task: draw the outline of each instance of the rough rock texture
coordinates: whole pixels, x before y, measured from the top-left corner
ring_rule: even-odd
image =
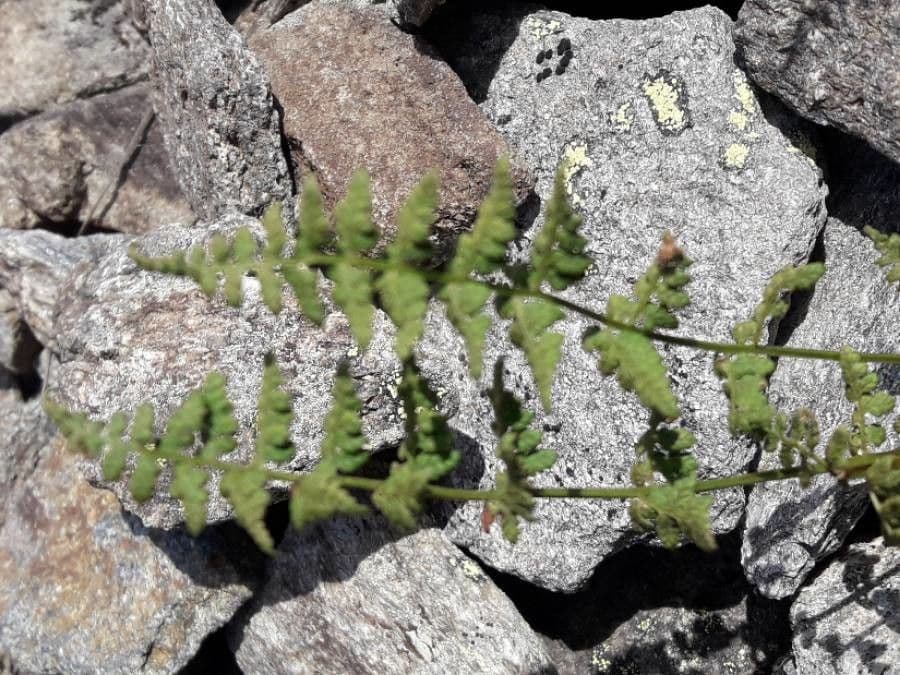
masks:
[[[140,233],[167,222],[192,223],[194,218],[171,170],[158,124],[150,128],[136,157],[124,167],[132,138],[150,104],[148,86],[139,84],[111,94],[101,95],[49,111],[17,125],[0,138],[0,227],[22,228],[43,227],[74,234],[84,224],[130,233]]]
[[[0,92],[0,130],[10,122],[45,109],[54,103],[63,103],[119,88],[147,77],[149,51],[147,45],[129,18],[124,2],[117,0],[6,0],[0,3]]]
[[[281,364],[288,391],[294,396],[295,416],[293,435],[299,453],[291,468],[308,468],[317,458],[334,375],[340,362],[348,358],[365,406],[365,429],[376,449],[399,443],[403,430],[394,384],[400,368],[389,346],[393,335],[383,314],[379,313],[372,347],[360,356],[342,314],[331,312],[321,330],[300,318],[287,297],[284,311],[276,317],[263,306],[256,281],[249,278],[244,282],[247,298],[241,309],[228,308],[222,300],[209,301],[191,280],[142,271],[126,256],[130,238],[119,235],[98,235],[69,241],[45,232],[0,231],[0,285],[7,250],[16,255],[15,264],[34,270],[47,253],[62,257],[68,246],[83,253],[82,263],[61,274],[63,264],[54,267],[58,276],[43,276],[41,311],[50,318],[42,324],[30,323],[39,335],[49,334],[58,360],[51,369],[50,394],[62,404],[105,420],[118,410],[132,411],[145,400],[158,410],[160,424],[212,370],[220,370],[229,380],[229,390],[241,428],[241,449],[234,457],[249,461],[255,436],[256,406],[265,354],[272,351]],[[142,252],[161,256],[202,242],[215,232],[232,233],[239,224],[261,229],[254,219],[236,216],[200,228],[164,227],[136,241]],[[182,519],[179,503],[161,495],[138,507],[128,496],[124,481],[113,486],[128,508],[138,514],[149,527],[170,527]],[[213,491],[209,517],[214,521],[227,517],[231,508]],[[99,467],[89,463],[85,467],[92,482],[101,483]],[[22,304],[27,310],[33,303],[23,291]]]
[[[412,29],[421,27],[438,7],[447,0],[383,0],[313,0],[321,4],[337,4],[359,8],[372,6],[384,10],[389,18],[401,26]],[[245,35],[251,35],[258,30],[267,28],[310,0],[256,0],[236,20],[235,24]]]
[[[228,24],[212,0],[142,0],[142,18],[148,25],[153,54],[154,103],[175,173],[193,209],[203,219],[213,219],[229,211],[257,215],[272,202],[289,198],[293,189],[282,147],[279,116],[271,94],[268,77],[235,28]]]
[[[34,231],[24,232],[0,229],[0,287],[8,298],[4,303],[8,312],[14,313],[16,322],[23,322],[43,346],[55,344],[56,329],[54,325],[58,299],[76,265],[88,259],[93,247],[84,239],[69,239],[44,231]]]
[[[888,283],[884,269],[874,264],[879,255],[870,239],[859,230],[867,224],[889,233],[900,230],[895,217],[900,207],[900,168],[857,142],[841,142],[829,158],[832,193],[828,208],[837,217],[829,218],[824,234],[823,249],[826,272],[813,294],[801,322],[787,344],[834,350],[846,345],[864,351],[896,351],[900,345],[896,327],[900,321],[900,295],[895,284]],[[785,597],[795,592],[816,562],[837,549],[869,502],[863,486],[844,488],[828,477],[820,477],[806,490],[793,481],[754,486],[748,501],[742,561],[749,579],[769,597]],[[781,359],[769,386],[772,399],[782,410],[791,411],[803,406],[812,409],[819,419],[823,439],[821,452],[836,425],[849,423],[852,408],[846,400],[839,364],[821,361]],[[883,387],[895,394],[900,383],[900,369],[881,365],[877,368]],[[892,431],[893,415],[887,417],[888,447],[896,447],[898,439]],[[762,466],[773,467],[779,463],[775,456],[765,456]]]
[[[900,161],[900,49],[900,5],[893,2],[869,2],[865,0],[844,0],[840,2],[806,2],[802,0],[747,0],[741,8],[735,28],[735,40],[742,50],[749,74],[758,85],[787,102],[801,114],[821,124],[830,124],[863,138],[895,161]]]
[[[33,368],[34,360],[40,350],[40,346],[27,324],[23,320],[16,301],[8,291],[0,287],[0,368],[10,373],[21,374],[28,372]]]
[[[435,10],[447,0],[390,0],[389,4],[391,16],[402,25],[420,27],[424,24]]]
[[[39,451],[43,458],[31,477],[9,497],[5,522],[0,530],[0,647],[23,672],[172,673],[186,664],[205,636],[229,620],[251,593],[252,563],[258,556],[242,542],[212,534],[196,540],[182,533],[160,533],[147,530],[135,519],[122,513],[118,500],[109,492],[89,487],[58,440]]]
[[[900,640],[896,639],[900,631],[900,553],[897,548],[886,547],[881,538],[872,542],[853,545],[843,552],[808,586],[801,591],[791,610],[791,623],[794,630],[793,651],[797,675],[823,675],[853,673],[896,673],[900,659]]]
[[[630,293],[630,286],[654,257],[664,231],[670,228],[693,260],[690,307],[684,314],[683,333],[730,341],[731,326],[750,315],[771,275],[786,264],[806,260],[824,220],[824,188],[818,170],[766,116],[793,131],[776,108],[763,109],[735,64],[730,21],[721,11],[707,8],[647,21],[590,21],[552,12],[507,8],[485,12],[463,5],[453,30],[446,30],[442,47],[473,92],[483,91],[483,108],[538,177],[538,195],[546,200],[557,165],[564,161],[571,199],[586,218],[583,230],[596,264],[567,298],[600,310],[611,293]],[[547,445],[561,454],[556,466],[539,479],[540,486],[627,485],[634,445],[648,419],[633,396],[623,393],[614,380],[601,378],[595,357],[581,351],[581,337],[589,323],[573,316],[563,323],[564,355],[553,389],[554,411],[539,418]],[[498,529],[484,535],[475,507],[460,508],[451,521],[450,536],[492,566],[549,588],[571,591],[585,582],[600,559],[636,540],[623,503],[556,501],[539,505],[537,517],[514,548],[502,541]],[[741,469],[755,454],[750,445],[731,440],[726,421],[727,403],[713,369],[713,355],[679,348],[664,349],[682,405],[683,421],[698,437],[697,455],[704,475],[725,475]],[[443,389],[458,381],[459,412],[452,422],[464,440],[482,449],[488,466],[481,484],[489,485],[494,469],[489,403],[465,374],[461,341],[435,312],[421,356],[427,371],[439,377]],[[488,336],[487,361],[505,355],[509,381],[520,394],[537,401],[525,361],[495,327]],[[719,495],[712,509],[715,528],[720,532],[734,528],[742,512],[744,494],[740,490]],[[546,63],[536,64],[536,53],[553,48],[552,68],[560,68],[557,46],[564,37],[570,39],[573,55],[564,73],[536,80]],[[535,233],[534,227],[525,233],[524,249]]]
[[[40,401],[36,399],[26,402],[22,401],[20,396],[11,395],[14,389],[3,386],[2,370],[0,373],[0,438],[4,439],[0,447],[0,486],[2,493],[0,500],[0,528],[5,524],[7,509],[17,491],[17,486],[30,477],[38,463],[42,451],[56,433],[55,428],[43,412]]]
[[[551,665],[539,638],[518,614],[510,601],[471,560],[454,547],[438,529],[425,529],[394,542],[379,521],[364,520],[340,520],[308,530],[303,536],[292,532],[282,544],[268,582],[249,609],[249,619],[234,635],[237,660],[245,672],[398,673],[536,673]]]
[[[314,172],[329,203],[333,205],[345,192],[354,170],[366,168],[372,179],[375,218],[389,240],[394,232],[394,214],[427,170],[434,168],[440,172],[442,202],[434,228],[438,244],[448,244],[473,221],[477,207],[487,193],[497,158],[509,152],[509,147],[468,96],[460,80],[421,39],[398,30],[380,10],[313,3],[293,13],[272,28],[256,34],[250,43],[271,74],[273,90],[284,109],[284,128],[296,168]],[[524,199],[531,184],[524,172],[517,172],[518,195]]]
[[[603,562],[585,588],[573,594],[550,593],[509,577],[496,579],[530,624],[544,636],[556,670],[561,675],[621,675],[627,673],[704,673],[730,675],[741,673],[768,673],[790,648],[789,602],[761,599],[743,577],[739,564],[740,536],[736,532],[720,538],[720,550],[710,554],[689,546],[672,551],[648,546],[635,546]]]

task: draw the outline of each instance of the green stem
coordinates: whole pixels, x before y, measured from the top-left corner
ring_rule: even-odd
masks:
[[[488,288],[499,295],[539,298],[614,329],[642,334],[655,341],[723,354],[755,354],[773,357],[785,357],[837,361],[841,358],[841,351],[779,346],[761,346],[750,344],[725,343],[644,330],[638,327],[609,318],[604,314],[587,308],[558,296],[541,291],[512,287],[468,277],[460,279],[440,271],[409,267],[413,271],[430,281],[448,284],[452,283],[473,282]],[[309,266],[320,267],[332,266],[339,259],[356,266],[378,271],[384,271],[398,268],[396,262],[357,256],[316,255],[304,258],[301,262]],[[859,356],[864,362],[875,363],[900,364],[900,353],[859,352]]]

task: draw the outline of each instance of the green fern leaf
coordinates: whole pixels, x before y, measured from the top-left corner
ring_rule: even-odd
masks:
[[[420,374],[413,360],[405,361],[400,385],[398,390],[404,404],[406,437],[398,452],[399,462],[393,462],[388,478],[373,492],[372,498],[374,503],[391,522],[404,529],[413,529],[417,515],[424,506],[425,487],[452,471],[459,461],[459,453],[454,448],[453,438],[445,417],[438,412],[436,397]]]
[[[563,335],[548,332],[549,327],[565,317],[565,313],[556,305],[539,298],[529,300],[519,297],[511,297],[500,305],[501,316],[511,319],[510,338],[513,343],[524,351],[534,377],[545,410],[550,410],[552,403],[551,389],[557,366],[562,354]]]
[[[264,469],[240,467],[224,471],[220,484],[220,492],[233,507],[236,520],[248,533],[260,549],[269,554],[274,554],[274,542],[266,527],[264,519],[271,498],[266,489],[267,475]]]
[[[207,517],[208,492],[206,486],[209,477],[207,472],[183,462],[174,464],[173,471],[173,479],[170,489],[170,494],[181,501],[183,505],[186,525],[189,533],[196,536],[205,528]]]
[[[348,515],[365,515],[369,510],[355,500],[350,493],[340,485],[337,474],[333,466],[328,466],[326,471],[318,468],[304,477],[292,490],[289,505],[291,524],[299,530],[312,523],[330,518],[339,514]]]
[[[448,267],[448,276],[455,281],[445,284],[439,296],[446,303],[448,317],[464,339],[468,350],[470,371],[474,377],[480,377],[482,366],[482,355],[486,332],[490,326],[490,319],[481,312],[490,295],[490,291],[482,286],[465,281],[473,274],[487,274],[499,270],[505,261],[507,245],[516,237],[515,218],[515,198],[508,159],[504,158],[499,161],[495,170],[492,188],[480,208],[471,232],[462,235],[458,242],[456,252]]]
[[[591,263],[591,259],[583,253],[588,241],[578,234],[578,230],[581,225],[581,217],[573,211],[568,201],[565,185],[564,170],[561,166],[556,175],[553,192],[547,206],[544,226],[535,239],[531,259],[532,271],[528,279],[528,287],[536,292],[544,281],[548,282],[553,289],[559,291],[567,288],[581,279]]]
[[[154,454],[148,453],[139,455],[129,486],[132,495],[137,502],[142,503],[150,499],[154,494],[156,487],[156,483],[161,472],[161,466],[158,457]]]
[[[887,268],[887,278],[889,282],[896,282],[900,281],[900,234],[893,233],[889,235],[883,233],[870,226],[864,228],[865,233],[874,241],[876,249],[882,254],[876,261],[877,265]]]
[[[587,351],[599,351],[601,355],[600,365],[603,375],[615,373],[620,384],[624,389],[635,393],[643,405],[665,419],[675,419],[681,415],[677,399],[671,389],[665,364],[648,337],[639,333],[606,329],[595,330],[586,334],[583,345]]]
[[[283,381],[277,364],[271,355],[267,355],[263,375],[258,410],[256,453],[264,460],[282,464],[292,460],[296,451],[291,439],[290,427],[293,420],[292,402],[289,394],[282,389]]]
[[[774,372],[775,364],[771,359],[765,356],[753,354],[740,354],[728,359],[720,359],[716,364],[716,373],[725,380],[723,385],[730,402],[729,425],[733,435],[746,434],[764,439],[771,431],[777,410],[769,403],[767,394],[768,378]]]
[[[437,173],[428,174],[414,190],[397,215],[398,230],[395,240],[387,249],[387,261],[395,266],[379,277],[377,285],[384,309],[398,328],[396,339],[396,351],[402,361],[411,356],[413,347],[422,334],[424,317],[426,312],[429,290],[428,284],[421,274],[406,268],[426,262],[433,253],[428,240],[431,225],[434,221],[438,202],[438,184]]]
[[[695,494],[688,485],[676,485],[660,486],[651,491],[645,498],[633,500],[629,509],[633,522],[641,529],[647,531],[656,531],[658,537],[666,548],[676,548],[684,536],[704,551],[714,551],[717,546],[710,524],[709,513],[712,498]]]
[[[206,439],[200,454],[205,459],[210,460],[217,459],[232,452],[236,447],[235,435],[238,429],[238,423],[234,415],[233,405],[228,398],[225,377],[218,373],[211,373],[207,378],[202,389],[203,400],[207,411],[207,418]]]
[[[159,452],[162,457],[171,460],[184,450],[194,445],[197,439],[198,434],[203,431],[206,418],[206,405],[201,391],[194,391],[188,397],[173,413],[169,420],[164,434],[159,443]]]

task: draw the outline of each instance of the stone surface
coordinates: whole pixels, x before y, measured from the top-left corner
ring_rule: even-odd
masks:
[[[16,301],[9,292],[0,287],[0,368],[10,373],[21,374],[28,372],[33,368],[35,358],[40,350],[40,346],[27,324],[23,321]]]
[[[836,2],[806,2],[799,0],[748,0],[741,8],[735,28],[735,39],[740,47],[750,75],[758,85],[782,99],[806,117],[821,124],[833,125],[863,138],[889,157],[900,163],[900,49],[900,5],[892,2],[876,3],[859,0]]]
[[[3,382],[2,370],[0,373],[0,438],[4,439],[0,447],[0,485],[2,492],[0,499],[0,528],[5,524],[7,509],[17,491],[17,486],[31,477],[40,459],[42,451],[55,434],[55,428],[43,412],[40,401],[35,399],[25,402],[16,393],[11,384]]]
[[[861,228],[869,224],[887,233],[898,231],[896,215],[900,206],[900,168],[857,142],[838,140],[829,157],[831,194],[828,208],[836,217],[829,218],[824,233],[823,250],[826,272],[815,290],[799,326],[795,328],[787,345],[839,350],[844,344],[863,351],[894,352],[899,344],[896,327],[900,319],[900,298],[896,285],[888,283],[884,269],[874,264],[879,255]],[[869,502],[863,485],[844,488],[829,477],[819,477],[805,490],[794,480],[755,486],[748,500],[743,559],[747,576],[766,596],[785,597],[794,593],[817,562],[837,549]],[[782,358],[770,382],[771,400],[787,412],[804,406],[816,412],[822,431],[821,453],[836,425],[849,423],[852,408],[845,398],[843,381],[838,363]],[[900,385],[900,368],[879,365],[877,369],[883,387],[894,393]],[[887,447],[896,447],[898,439],[892,430],[894,415],[888,416],[885,426],[889,436]],[[779,465],[775,456],[764,456],[763,467]]]
[[[125,2],[118,0],[6,0],[0,4],[0,89],[3,93],[0,103],[0,128],[21,118],[45,109],[55,103],[63,103],[120,88],[147,77],[149,51],[146,43],[129,18]]]
[[[291,431],[299,453],[288,468],[307,469],[317,460],[334,375],[340,362],[349,359],[364,406],[364,427],[375,449],[397,444],[404,433],[394,384],[400,368],[391,350],[392,333],[383,314],[378,312],[374,341],[368,351],[359,355],[344,315],[332,310],[321,330],[301,318],[287,296],[284,311],[275,317],[262,303],[257,282],[250,277],[245,280],[246,300],[241,308],[228,308],[223,299],[208,300],[192,280],[139,270],[126,254],[131,239],[117,234],[74,240],[91,250],[90,261],[73,270],[57,290],[55,318],[50,328],[58,358],[51,371],[49,394],[64,405],[104,420],[119,410],[132,412],[144,400],[156,407],[160,424],[213,369],[224,373],[240,426],[240,449],[232,458],[249,461],[255,439],[256,406],[265,354],[272,351],[281,365],[287,389],[294,398],[295,420]],[[196,229],[174,226],[162,228],[137,240],[138,247],[149,255],[164,255],[203,242],[215,232],[230,233],[244,224],[262,232],[257,220],[235,216]],[[183,518],[178,503],[161,494],[139,507],[129,498],[124,481],[113,486],[127,508],[138,514],[149,527],[170,527]],[[53,236],[42,232],[15,232],[13,250],[33,249]],[[229,516],[230,509],[214,488],[209,511],[212,522]],[[95,484],[102,483],[98,465],[85,464],[86,473]],[[4,234],[0,232],[0,250],[4,250]],[[19,242],[33,240],[30,246]]]
[[[171,171],[158,124],[151,126],[137,155],[121,172],[135,132],[150,106],[148,85],[139,84],[110,94],[100,95],[46,112],[17,125],[0,138],[0,227],[22,228],[43,227],[73,234],[86,224],[124,232],[141,233],[168,222],[192,223],[194,218]]]
[[[238,663],[246,672],[403,673],[534,673],[550,667],[549,659],[539,639],[493,582],[437,529],[426,529],[395,541],[378,521],[360,519],[352,521],[340,520],[287,536],[271,569],[267,584],[251,605],[246,622],[233,635]]]
[[[5,522],[0,530],[0,649],[24,672],[172,673],[187,663],[205,636],[227,622],[249,596],[259,557],[246,542],[211,533],[196,541],[183,533],[161,533],[146,529],[135,518],[123,514],[118,500],[109,492],[90,487],[80,475],[72,459],[57,440],[41,450],[42,460],[31,476],[9,497]]]
[[[332,4],[358,8],[373,7],[383,10],[390,19],[403,27],[413,30],[422,26],[436,9],[447,0],[383,0],[312,0],[321,4]],[[257,0],[249,5],[236,20],[235,24],[245,35],[251,35],[258,30],[268,28],[302,5],[307,4],[310,0]]]
[[[279,117],[265,72],[236,29],[229,24],[211,0],[143,0],[142,19],[147,23],[153,54],[152,78],[155,94],[154,102],[174,171],[191,206],[202,219],[213,219],[229,211],[257,215],[272,202],[290,198],[293,189],[282,147]]]
[[[900,554],[896,548],[889,547],[879,538],[872,542],[853,545],[843,552],[808,586],[802,590],[791,608],[791,623],[794,631],[793,650],[797,675],[823,675],[851,673],[896,674],[900,660],[900,640],[896,639],[900,631]]]
[[[0,289],[4,289],[6,311],[15,315],[15,321],[24,323],[43,346],[55,344],[55,318],[59,296],[77,265],[90,259],[93,251],[92,241],[102,240],[103,236],[92,240],[80,239],[68,239],[46,231],[34,231],[24,232],[0,229]]]
[[[266,31],[256,33],[251,43],[272,77],[273,91],[284,109],[284,129],[298,175],[313,171],[330,206],[343,196],[355,170],[365,168],[371,176],[375,219],[389,240],[394,234],[394,214],[428,169],[438,169],[441,179],[441,204],[434,230],[438,246],[451,244],[456,235],[470,226],[478,206],[488,190],[497,158],[509,152],[509,147],[471,100],[457,77],[421,39],[398,30],[377,8],[357,9],[338,4],[310,3]],[[526,196],[531,181],[519,170],[516,176],[520,199]]]
[[[537,176],[539,197],[547,199],[557,165],[565,161],[570,198],[584,215],[589,254],[597,261],[584,280],[565,297],[600,311],[611,293],[630,293],[630,287],[654,257],[664,231],[670,229],[693,260],[689,290],[693,303],[683,314],[683,334],[730,342],[732,325],[750,315],[771,275],[783,266],[807,259],[824,219],[825,186],[816,167],[787,135],[798,133],[776,106],[763,108],[735,64],[730,19],[718,10],[707,8],[646,21],[589,21],[558,13],[510,7],[486,11],[463,4],[453,24],[446,24],[441,49],[474,92],[483,91],[482,107]],[[581,336],[590,323],[574,316],[561,323],[565,353],[553,386],[553,413],[538,415],[546,445],[560,454],[558,463],[536,481],[543,486],[627,485],[634,443],[646,427],[647,417],[634,398],[600,375],[596,358],[581,350]],[[516,547],[502,541],[498,528],[483,534],[476,506],[461,507],[451,519],[450,536],[487,563],[551,589],[570,591],[580,587],[603,557],[636,541],[624,503],[555,501],[541,504]],[[683,423],[698,435],[697,455],[703,476],[724,476],[745,468],[756,452],[749,444],[732,440],[726,425],[727,402],[713,370],[713,354],[678,348],[662,348],[683,406]],[[479,394],[488,381],[473,384],[466,375],[461,341],[434,312],[420,360],[445,390],[457,382],[455,428],[463,440],[484,453],[486,469],[481,485],[490,485],[495,468],[489,402]],[[531,376],[520,354],[505,340],[503,325],[494,327],[488,337],[487,364],[504,355],[510,385],[537,408]],[[712,514],[715,529],[722,533],[736,526],[743,510],[744,495],[738,490],[717,495]],[[537,80],[537,53],[556,47],[568,37],[574,54],[564,73]],[[537,229],[524,233],[523,251]]]

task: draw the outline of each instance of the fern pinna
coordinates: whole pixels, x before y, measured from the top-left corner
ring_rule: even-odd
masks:
[[[632,297],[613,295],[603,314],[553,295],[580,281],[591,264],[579,228],[581,220],[567,201],[563,174],[559,171],[527,264],[507,264],[507,247],[517,236],[513,188],[507,159],[497,164],[494,181],[470,231],[460,237],[455,254],[441,270],[431,266],[430,228],[440,199],[437,174],[427,174],[398,213],[396,235],[381,257],[372,256],[380,235],[372,220],[368,178],[362,171],[353,177],[346,196],[329,215],[313,178],[304,184],[298,209],[298,235],[289,243],[278,204],[264,214],[265,243],[243,228],[229,240],[215,235],[206,246],[153,259],[132,248],[131,258],[145,270],[190,277],[211,297],[220,292],[231,306],[242,304],[242,277],[254,274],[260,284],[263,301],[272,312],[282,312],[284,286],[291,289],[298,310],[316,325],[324,321],[320,276],[330,279],[332,301],[345,313],[361,349],[369,344],[376,304],[396,325],[395,349],[403,368],[398,390],[405,412],[405,438],[385,479],[361,474],[370,454],[362,431],[361,404],[345,365],[337,372],[318,465],[305,475],[277,468],[292,459],[292,401],[283,388],[278,363],[267,359],[259,400],[254,458],[244,464],[229,460],[238,428],[222,375],[214,373],[172,414],[158,435],[153,410],[145,406],[102,423],[48,401],[46,407],[73,449],[100,461],[107,481],[130,474],[130,491],[139,502],[153,496],[163,471],[172,471],[169,493],[183,503],[186,527],[195,534],[204,528],[212,474],[220,474],[219,488],[240,523],[264,551],[273,552],[274,542],[264,523],[272,482],[290,484],[290,516],[296,528],[338,514],[363,514],[376,507],[398,528],[413,528],[428,499],[484,501],[485,524],[499,518],[504,537],[515,542],[523,522],[532,519],[537,498],[631,499],[631,520],[638,529],[655,531],[665,545],[674,546],[686,538],[707,550],[716,547],[709,519],[710,490],[829,473],[841,480],[865,478],[889,542],[900,539],[900,450],[878,451],[887,438],[879,421],[894,408],[894,398],[878,388],[866,361],[900,362],[900,355],[821,351],[761,345],[766,324],[787,312],[786,293],[812,287],[824,270],[817,264],[788,268],[775,275],[750,319],[735,326],[733,343],[716,343],[659,332],[679,327],[678,312],[689,304],[689,260],[670,234],[664,234],[658,254],[634,286]],[[492,320],[485,309],[492,295],[508,325],[510,341],[525,354],[543,407],[552,406],[551,387],[561,355],[562,337],[550,329],[571,310],[597,322],[583,337],[583,348],[598,355],[598,376],[612,376],[648,410],[648,427],[636,442],[631,486],[537,488],[531,479],[554,464],[557,452],[542,446],[542,434],[531,426],[534,414],[503,387],[501,362],[494,363],[491,396],[500,465],[492,490],[457,488],[441,483],[461,459],[452,432],[414,358],[429,302],[438,299],[466,344],[471,375],[481,376],[485,339]],[[781,457],[781,469],[699,480],[694,455],[695,435],[680,423],[681,410],[656,342],[668,342],[720,353],[715,365],[730,403],[729,422],[734,435],[747,435]],[[819,453],[820,429],[812,411],[780,412],[765,394],[776,356],[838,360],[854,410],[848,425],[839,426]],[[896,241],[878,239],[884,265],[896,265]]]

